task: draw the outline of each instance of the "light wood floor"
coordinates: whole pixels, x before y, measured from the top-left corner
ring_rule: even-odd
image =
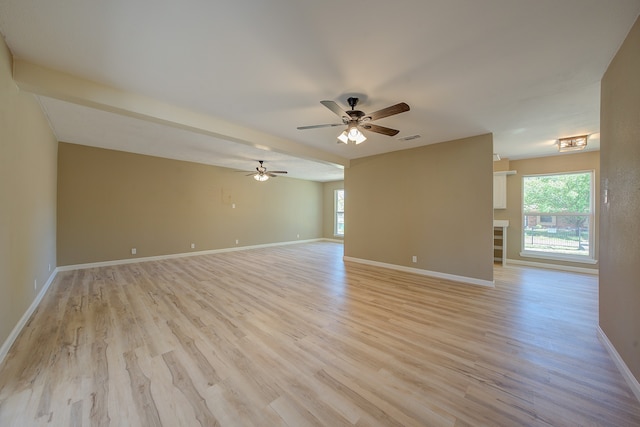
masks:
[[[304,426],[308,425],[407,426],[518,426],[639,426],[640,406],[597,337],[597,277],[516,267],[496,267],[495,289],[461,284],[342,262],[342,244],[320,242],[59,273],[42,303],[0,367],[0,426],[212,426],[219,425]]]

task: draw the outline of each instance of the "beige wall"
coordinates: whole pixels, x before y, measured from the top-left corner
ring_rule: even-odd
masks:
[[[492,134],[468,138],[353,160],[350,167],[345,170],[345,256],[488,281],[493,281],[492,198]],[[417,256],[418,263],[411,262],[413,255]]]
[[[494,216],[495,220],[510,220],[507,232],[507,259],[568,266],[580,268],[597,269],[598,264],[577,263],[519,256],[522,249],[522,186],[523,176],[528,175],[581,171],[594,171],[594,205],[595,211],[594,224],[598,225],[599,217],[599,208],[597,200],[599,193],[599,161],[600,155],[599,151],[565,154],[553,156],[509,161],[505,164],[505,158],[498,164],[494,166],[495,170],[515,170],[517,174],[507,176],[507,209],[494,209]],[[599,232],[597,226],[593,229],[595,234],[594,241],[594,257],[598,257]]]
[[[56,217],[56,157],[57,143],[37,102],[32,95],[19,92],[11,77],[12,57],[2,38],[0,38],[0,345],[4,342],[50,276],[56,265]],[[37,280],[37,289],[33,288]]]
[[[323,187],[321,183],[280,177],[261,183],[233,170],[199,164],[64,143],[59,143],[58,204],[58,259],[60,265],[67,265],[236,247],[235,240],[239,239],[239,246],[246,246],[318,238],[322,238],[322,207]],[[130,255],[133,247],[137,249],[137,255]],[[190,243],[195,243],[195,249],[190,248]]]
[[[323,184],[324,191],[323,200],[323,237],[329,239],[341,239],[344,237],[334,235],[335,227],[335,221],[334,217],[335,209],[335,190],[344,189],[344,181],[336,181],[334,182],[328,182]]]
[[[604,75],[601,86],[601,175],[603,184],[607,182],[608,204],[601,198],[601,208],[600,233],[601,237],[600,256],[600,287],[599,320],[600,326],[637,380],[640,381],[640,88],[640,18],[634,26]]]

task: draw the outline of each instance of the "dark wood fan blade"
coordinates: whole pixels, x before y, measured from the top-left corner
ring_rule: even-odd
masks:
[[[332,127],[339,126],[344,126],[343,122],[339,124],[327,124],[317,125],[305,126],[297,127],[298,130],[312,129],[315,128]]]
[[[371,121],[380,119],[386,117],[404,112],[411,110],[410,109],[409,105],[403,102],[374,112],[367,115],[366,117],[369,117]]]
[[[285,171],[269,171],[269,173],[280,174],[286,174],[289,172]]]
[[[343,117],[347,117],[345,118],[350,119],[350,117],[336,102],[332,101],[324,100],[325,101],[320,101],[325,107],[329,109],[337,115],[342,118]]]
[[[361,126],[363,129],[374,132],[382,134],[389,136],[393,136],[399,133],[399,130],[397,130],[385,127],[367,123]]]

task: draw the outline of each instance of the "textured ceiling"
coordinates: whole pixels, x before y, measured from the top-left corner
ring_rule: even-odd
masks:
[[[554,141],[560,137],[590,133],[589,151],[599,148],[599,82],[606,68],[640,11],[640,0],[514,0],[350,1],[299,2],[282,0],[256,1],[203,1],[111,0],[107,2],[39,0],[3,0],[0,4],[0,29],[16,60],[43,67],[220,120],[257,133],[231,131],[220,136],[167,122],[127,112],[127,102],[121,102],[118,111],[77,98],[31,85],[28,89],[37,94],[59,140],[246,170],[255,168],[254,160],[266,160],[270,169],[287,169],[292,177],[324,181],[342,179],[343,167],[351,159],[491,132],[494,136],[494,151],[511,159],[555,155]],[[346,98],[352,94],[361,97],[359,108],[367,113],[402,101],[411,105],[411,111],[375,122],[401,131],[395,138],[369,133],[367,142],[356,146],[335,143],[340,127],[297,131],[297,126],[340,122],[339,118],[320,104],[320,100],[334,100],[346,108]],[[412,135],[422,136],[409,142],[399,139]],[[346,161],[326,160],[332,156]]]

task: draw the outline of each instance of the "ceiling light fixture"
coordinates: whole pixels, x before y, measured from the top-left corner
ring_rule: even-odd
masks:
[[[348,129],[344,131],[338,136],[338,140],[345,144],[352,142],[356,144],[359,144],[363,142],[367,139],[357,127],[357,125],[350,125]]]
[[[254,179],[261,182],[265,181],[269,179],[269,176],[265,174],[262,174],[258,173],[254,175]]]
[[[557,143],[559,152],[565,152],[583,150],[587,145],[588,135],[584,135],[580,136],[576,136],[564,138],[560,138]]]

